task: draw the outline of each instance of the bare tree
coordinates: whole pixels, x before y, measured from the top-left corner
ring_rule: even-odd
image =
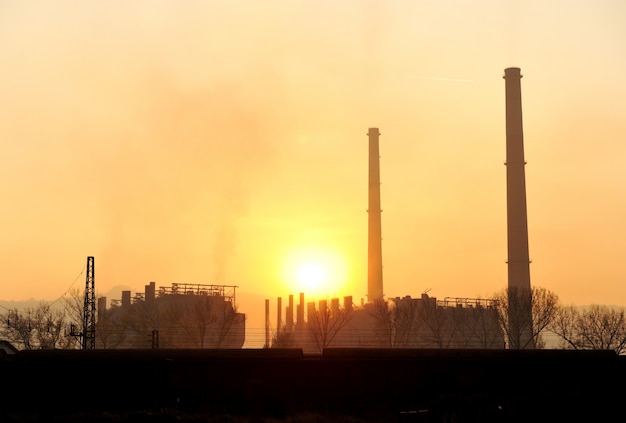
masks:
[[[116,306],[99,313],[96,334],[99,344],[105,348],[138,348],[151,346],[155,348],[223,348],[228,342],[235,329],[241,327],[241,331],[234,333],[243,339],[243,322],[245,315],[239,313],[230,301],[226,301],[223,296],[185,293],[184,295],[179,294],[167,295],[154,299],[146,299],[139,297],[131,304]]]
[[[454,317],[458,310],[454,307],[437,307],[434,302],[429,302],[424,304],[420,309],[420,318],[423,322],[426,330],[422,331],[421,339],[430,345],[434,345],[440,348],[449,348],[451,345],[460,327],[459,319]]]
[[[422,311],[426,324],[427,331],[424,331],[423,338],[432,344],[440,348],[502,348],[503,344],[497,317],[495,310],[479,306],[474,307],[458,305],[454,306],[439,306]]]
[[[21,311],[15,308],[2,315],[2,319],[4,323],[4,328],[2,331],[2,335],[19,349],[44,349],[69,348],[66,333],[66,313],[64,309],[53,308],[50,303],[42,302],[37,307],[29,307]]]
[[[237,312],[236,307],[219,296],[196,295],[191,302],[185,302],[174,300],[163,306],[167,325],[164,329],[163,339],[176,347],[188,347],[190,343],[194,348],[223,348],[227,340],[233,333],[234,326],[241,323],[245,316]],[[182,330],[184,337],[178,336]],[[191,299],[187,295],[186,300]]]
[[[245,319],[244,315],[237,312],[237,308],[229,302],[223,301],[218,306],[216,311],[217,317],[215,321],[215,325],[213,344],[214,348],[221,348],[223,345],[225,340],[232,334],[233,326],[234,324],[239,323],[239,319]]]
[[[408,297],[397,299],[390,302],[391,314],[391,347],[396,348],[413,346],[418,338],[421,329],[424,324],[424,320],[420,318],[420,313],[424,308],[423,300],[421,301]]]
[[[479,304],[470,308],[464,308],[462,313],[455,314],[455,318],[459,319],[459,324],[460,328],[457,344],[463,347],[492,348],[503,348],[504,341],[499,323],[496,309],[492,306],[486,306]]]
[[[84,291],[82,291],[77,288],[73,288],[68,293],[68,295],[63,297],[64,307],[67,317],[69,328],[66,327],[68,348],[77,349],[81,348],[83,332],[84,304]]]
[[[320,301],[319,309],[311,310],[308,314],[308,329],[312,340],[319,352],[330,345],[337,334],[350,320],[352,316],[352,312],[338,305],[338,303],[332,302],[329,308],[326,301]]]
[[[194,343],[196,348],[205,348],[210,341],[211,330],[218,320],[217,302],[212,297],[206,296],[198,296],[193,303],[191,310],[182,313],[182,318],[178,321],[182,328],[187,334],[189,339]]]
[[[175,299],[166,306],[166,317],[167,325],[163,333],[163,339],[173,346],[179,348],[183,348],[191,346],[195,348],[204,348],[208,326],[214,322],[214,317],[212,308],[207,296],[202,300],[195,301],[190,309],[187,304]],[[183,332],[183,337],[179,336],[179,332]]]
[[[376,331],[377,337],[376,341],[381,345],[391,348],[405,348],[418,346],[423,330],[425,324],[424,313],[424,308],[428,306],[423,299],[414,299],[409,297],[391,299],[387,301],[382,299],[376,300],[369,306],[368,311],[375,321],[377,326]]]
[[[620,354],[626,351],[626,325],[625,312],[623,308],[616,309],[598,305],[592,305],[580,311],[572,306],[564,307],[551,325],[552,331],[559,336],[566,346],[575,349],[613,350]]]
[[[376,324],[375,333],[376,343],[386,347],[392,348],[396,346],[395,338],[396,328],[395,330],[396,320],[394,317],[395,306],[396,305],[380,298],[373,301],[371,305],[368,305],[367,311],[372,317]]]
[[[147,305],[142,301],[137,301],[130,305],[116,305],[106,310],[100,310],[98,313],[98,319],[96,325],[96,337],[101,348],[109,349],[114,348],[145,348],[149,346],[151,342],[151,336],[153,329],[151,305]]]
[[[32,313],[32,319],[34,330],[34,335],[37,343],[41,349],[52,349],[61,348],[67,346],[65,330],[66,328],[66,312],[62,309],[54,309],[48,303],[43,303]]]
[[[84,293],[77,288],[74,288],[69,291],[68,295],[63,297],[63,299],[68,320],[73,323],[82,325],[84,314]]]
[[[532,286],[530,290],[517,290],[513,288],[509,288],[497,293],[494,297],[497,301],[498,320],[507,339],[509,349],[543,348],[545,344],[542,335],[556,317],[559,310],[559,300],[556,294],[544,288]]]
[[[32,335],[33,329],[30,318],[31,310],[29,307],[25,314],[16,308],[15,308],[2,315],[2,319],[5,325],[2,333],[3,337],[9,341],[17,348],[22,350],[24,349],[28,350],[33,349],[33,345],[34,343]]]
[[[124,342],[127,332],[125,329],[126,325],[120,322],[120,316],[118,312],[119,306],[105,310],[98,311],[98,319],[96,325],[96,331],[97,347],[104,349],[114,349],[120,347]]]
[[[292,348],[296,346],[295,337],[293,331],[288,331],[286,327],[284,326],[272,336],[271,344],[271,348]]]
[[[550,325],[549,330],[558,336],[561,341],[561,347],[575,349],[580,349],[582,342],[578,335],[577,322],[580,317],[579,311],[573,306],[567,306],[565,307],[560,307],[555,316],[555,318]]]
[[[493,300],[472,299],[461,304],[455,301],[451,307],[447,301],[439,302],[434,298],[423,295],[419,300],[408,297],[392,299],[388,301],[380,300],[368,305],[368,311],[377,324],[377,340],[379,344],[391,348],[426,347],[449,348],[453,347],[460,348],[502,348],[504,342]]]

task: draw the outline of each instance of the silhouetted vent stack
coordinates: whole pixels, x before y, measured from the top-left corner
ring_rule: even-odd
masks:
[[[507,68],[505,72],[506,98],[506,155],[507,177],[507,224],[508,246],[508,286],[524,289],[530,289],[529,256],[525,178],[525,166],[522,119],[521,92],[521,73],[519,68]]]
[[[506,68],[504,73],[506,100],[506,160],[507,182],[507,229],[508,251],[508,280],[509,298],[513,292],[521,298],[527,298],[530,302],[530,296],[524,294],[530,291],[529,251],[525,178],[525,166],[522,115],[521,90],[521,70],[517,68]],[[521,347],[534,347],[526,342],[532,331],[532,322],[530,312],[523,312],[517,316],[525,315],[521,320],[515,323],[513,328],[520,335]],[[521,305],[518,300],[517,307],[530,308],[530,304]]]
[[[369,140],[369,180],[368,205],[368,303],[383,298],[382,255],[381,205],[380,194],[379,137],[380,134],[378,128],[369,128],[368,134]]]

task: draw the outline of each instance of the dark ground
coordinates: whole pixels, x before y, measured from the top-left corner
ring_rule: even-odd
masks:
[[[576,351],[554,350],[519,351],[507,350],[399,350],[331,349],[318,356],[304,356],[300,350],[104,350],[82,351],[26,351],[0,359],[0,422],[229,422],[297,423],[460,422],[522,422],[611,421],[623,415],[625,360],[610,351]]]

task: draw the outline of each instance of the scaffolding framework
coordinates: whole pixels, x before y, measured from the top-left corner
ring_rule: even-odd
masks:
[[[221,297],[235,305],[235,293],[237,286],[229,285],[200,284],[182,283],[172,283],[170,287],[160,287],[158,292],[159,296],[168,295],[204,295]]]
[[[171,286],[161,286],[156,293],[157,297],[184,295],[197,295],[219,297],[230,303],[235,307],[236,305],[236,285],[199,284],[187,283],[172,283]],[[133,304],[146,301],[146,294],[137,292],[130,300]],[[111,307],[120,307],[124,301],[120,299],[111,299]]]
[[[470,298],[446,297],[442,300],[436,300],[437,307],[446,307],[469,308],[493,308],[497,306],[497,300],[492,299]]]

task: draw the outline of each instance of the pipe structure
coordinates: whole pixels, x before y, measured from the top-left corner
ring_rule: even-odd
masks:
[[[286,321],[287,330],[290,331],[293,329],[293,324],[294,324],[293,320],[294,312],[293,314],[294,307],[293,309],[294,304],[293,299],[293,295],[289,295],[288,303],[288,307],[286,312],[286,316],[287,322]]]
[[[507,188],[507,206],[508,290],[510,319],[514,317],[516,321],[510,321],[510,330],[515,338],[512,343],[515,348],[533,348],[532,337],[532,330],[530,270],[525,173],[525,167],[521,91],[521,80],[522,76],[520,68],[505,68],[506,123],[506,162]]]
[[[276,333],[280,335],[282,323],[282,298],[278,296],[277,301],[277,320]]]
[[[270,304],[269,299],[265,299],[265,343],[264,348],[270,348]]]
[[[305,304],[304,293],[300,293],[299,296],[299,303],[297,306],[297,322],[296,324],[298,329],[300,329],[304,328],[304,310]]]
[[[368,302],[372,303],[383,298],[382,250],[381,207],[380,191],[379,140],[380,134],[378,128],[369,128],[368,132],[369,144],[369,164],[368,217]]]

